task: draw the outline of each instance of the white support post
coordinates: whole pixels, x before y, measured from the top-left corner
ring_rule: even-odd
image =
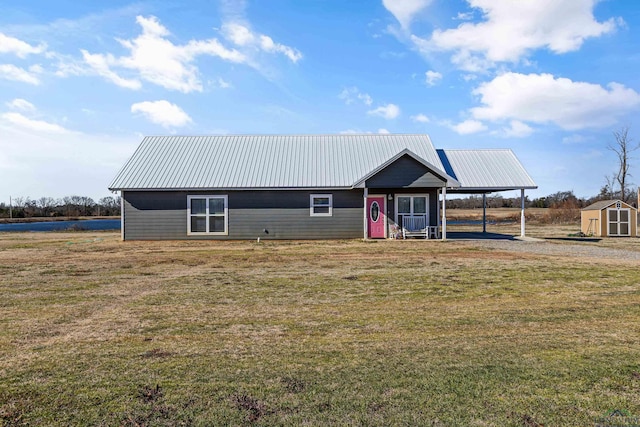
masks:
[[[521,188],[521,237],[525,237],[525,190]]]
[[[446,187],[442,187],[442,194],[443,198],[442,203],[442,240],[446,240],[446,228],[447,224],[446,215]]]
[[[121,240],[124,241],[125,239],[125,224],[124,195],[124,191],[121,191],[120,193],[121,213]]]
[[[483,193],[483,233],[486,233],[486,193]]]
[[[367,210],[367,206],[368,190],[365,186],[364,190],[363,211],[363,239],[367,240],[368,231]]]
[[[437,209],[437,214],[436,212],[437,218],[437,230],[440,230],[441,228],[441,224],[440,205],[440,197],[441,191],[439,190],[437,190],[437,199],[438,203],[436,203]]]

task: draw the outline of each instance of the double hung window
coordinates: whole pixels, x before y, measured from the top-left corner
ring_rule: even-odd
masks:
[[[187,214],[188,218],[187,233],[190,235],[228,235],[228,200],[226,195],[199,196],[187,196]]]
[[[332,194],[310,194],[310,216],[332,216]]]

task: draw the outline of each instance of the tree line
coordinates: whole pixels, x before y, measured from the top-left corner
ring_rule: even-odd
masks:
[[[601,200],[621,199],[619,192],[613,191],[609,186],[605,184],[598,195],[586,198],[578,197],[571,190],[567,191],[561,191],[542,197],[531,199],[525,195],[525,208],[532,208],[574,209],[580,209]],[[522,205],[520,197],[504,197],[498,194],[494,195],[488,194],[486,198],[486,204],[487,208],[518,208]],[[468,197],[457,199],[447,199],[447,209],[475,209],[482,208],[483,204],[482,195],[472,195]],[[633,193],[628,193],[625,200],[634,206],[637,206],[637,200],[633,197]]]
[[[47,217],[66,217],[89,216],[116,216],[120,215],[120,207],[121,201],[119,196],[112,197],[112,196],[103,197],[96,202],[90,197],[73,195],[57,199],[50,197],[42,197],[38,199],[32,199],[29,197],[17,197],[12,199],[10,204],[0,203],[0,217],[8,218]]]
[[[68,196],[59,199],[44,197],[37,199],[19,197],[12,199],[12,207],[5,203],[0,203],[0,217],[9,218],[10,214],[14,218],[41,217],[109,216],[120,216],[120,207],[121,201],[119,196],[113,196],[104,197],[95,202],[92,198],[83,196]],[[600,200],[621,199],[620,192],[613,190],[609,184],[605,184],[598,195],[588,198],[577,197],[572,191],[561,191],[542,197],[531,199],[525,195],[525,208],[580,209]],[[486,198],[486,208],[519,208],[521,203],[520,197],[505,197],[499,194],[488,194]],[[482,195],[471,195],[465,198],[447,199],[447,209],[478,209],[483,207]],[[637,202],[630,191],[624,199],[637,208]]]

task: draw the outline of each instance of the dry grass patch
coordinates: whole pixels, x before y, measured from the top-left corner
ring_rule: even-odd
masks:
[[[297,242],[120,242],[113,233],[0,234],[0,424],[93,425],[346,425],[587,425],[613,407],[639,415],[640,293],[637,273],[640,262],[603,257],[596,262],[586,258],[492,248],[478,242],[390,241],[367,243],[356,241]],[[607,239],[594,245],[619,250],[624,245]],[[564,243],[545,243],[570,250]]]

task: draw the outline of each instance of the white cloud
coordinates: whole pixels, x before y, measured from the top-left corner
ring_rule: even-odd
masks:
[[[640,106],[640,94],[618,83],[609,83],[606,88],[596,84],[581,82],[575,82],[566,78],[556,78],[549,74],[531,74],[527,75],[509,72],[498,76],[491,81],[484,83],[474,90],[474,94],[480,96],[481,106],[469,110],[475,119],[496,121],[511,120],[544,124],[553,123],[564,129],[573,130],[594,127],[601,127],[614,124],[618,117]]]
[[[585,136],[577,134],[576,134],[571,135],[566,137],[563,137],[562,142],[564,144],[578,144],[583,143],[588,140]]]
[[[374,115],[382,117],[386,119],[393,119],[397,118],[400,114],[400,109],[397,105],[389,103],[391,104],[384,105],[370,111],[366,112],[370,115]]]
[[[510,123],[510,127],[502,129],[503,136],[508,137],[522,138],[530,135],[534,132],[532,128],[526,124],[518,120],[512,120]]]
[[[16,66],[12,64],[0,64],[0,78],[3,78],[7,80],[16,81],[36,85],[40,85],[40,78],[36,75],[42,72],[42,68],[37,65],[32,66],[27,70]]]
[[[377,133],[380,134],[390,134],[391,132],[385,128],[380,128]]]
[[[295,63],[299,61],[303,56],[301,52],[294,48],[276,42],[270,37],[266,35],[253,33],[249,27],[237,22],[227,22],[222,27],[223,35],[231,42],[238,46],[245,47],[252,47],[268,53],[280,53],[284,55],[290,60]]]
[[[247,46],[256,43],[256,37],[246,26],[235,23],[226,23],[222,29],[225,37],[233,43],[240,46]]]
[[[139,89],[143,86],[140,81],[136,79],[128,79],[121,77],[110,69],[110,65],[114,65],[117,64],[117,60],[110,54],[105,55],[99,54],[90,54],[85,50],[81,50],[84,60],[96,74],[101,76],[119,86],[122,87],[135,90]]]
[[[2,120],[25,130],[33,131],[43,133],[65,134],[71,132],[62,127],[62,126],[44,121],[31,119],[17,112],[7,112],[0,115]]]
[[[429,123],[430,121],[430,119],[425,115],[421,113],[410,117],[414,122],[423,123]]]
[[[354,103],[356,99],[359,100],[368,106],[372,105],[373,101],[372,97],[369,94],[361,92],[357,87],[347,87],[349,88],[344,88],[342,92],[337,97],[341,99],[348,105]]]
[[[461,20],[465,21],[470,20],[473,18],[473,13],[471,12],[462,13],[464,12],[458,12],[457,16],[453,19],[457,20]]]
[[[450,128],[459,134],[464,135],[477,133],[488,129],[482,122],[475,120],[466,120],[462,122],[455,125],[450,125]]]
[[[501,62],[517,62],[526,57],[531,50],[545,48],[557,54],[578,50],[586,39],[599,36],[614,31],[619,24],[617,20],[612,18],[604,22],[598,22],[592,14],[597,0],[574,0],[568,1],[546,0],[466,0],[471,7],[480,11],[484,19],[480,22],[465,22],[452,29],[435,29],[429,38],[425,39],[413,35],[412,40],[417,47],[426,53],[440,50],[452,52],[452,62],[462,69],[471,72],[480,72],[492,67]]]
[[[46,50],[46,44],[41,44],[37,46],[33,46],[23,41],[13,37],[8,36],[0,32],[0,53],[12,53],[16,55],[21,58],[24,58],[30,54],[40,54]]]
[[[295,63],[302,58],[302,54],[296,49],[287,46],[282,44],[276,43],[269,37],[261,34],[260,39],[260,45],[263,50],[267,52],[276,52],[281,53],[288,57],[291,61]]]
[[[403,28],[407,29],[415,15],[428,6],[431,2],[431,0],[383,0],[382,2],[384,6],[389,12],[393,14]]]
[[[160,100],[158,101],[147,101],[133,104],[131,107],[131,113],[139,113],[143,115],[149,120],[154,123],[159,124],[165,128],[178,127],[184,126],[193,121],[180,107],[165,100]]]
[[[60,197],[74,194],[87,195],[96,199],[109,194],[107,188],[115,173],[133,152],[140,138],[130,134],[123,136],[108,136],[97,134],[85,134],[45,122],[0,114],[0,131],[4,140],[13,142],[2,145],[0,152],[0,169],[13,171],[2,175],[1,184],[4,194],[37,197],[43,196]]]
[[[229,82],[225,81],[223,78],[219,77],[217,81],[217,84],[219,88],[226,89],[231,88],[234,86]]]
[[[130,51],[129,56],[115,57],[111,54],[94,54],[84,51],[83,56],[86,63],[95,73],[120,86],[137,90],[140,86],[140,82],[135,78],[129,78],[121,77],[113,68],[125,69],[138,74],[142,79],[171,90],[177,90],[185,93],[203,90],[197,67],[192,64],[196,57],[200,55],[206,55],[218,57],[226,61],[237,63],[247,62],[246,56],[235,49],[226,49],[217,39],[199,40],[191,40],[185,45],[175,45],[168,38],[171,34],[159,21],[155,16],[148,17],[138,16],[135,21],[142,27],[142,34],[131,40],[118,40],[122,46]]]
[[[433,86],[437,84],[442,78],[442,74],[441,73],[430,70],[425,73],[426,80],[425,78],[425,83],[429,86]]]
[[[35,106],[31,103],[25,100],[20,98],[17,98],[5,104],[9,107],[9,108],[14,110],[29,111],[34,111],[36,110]]]

